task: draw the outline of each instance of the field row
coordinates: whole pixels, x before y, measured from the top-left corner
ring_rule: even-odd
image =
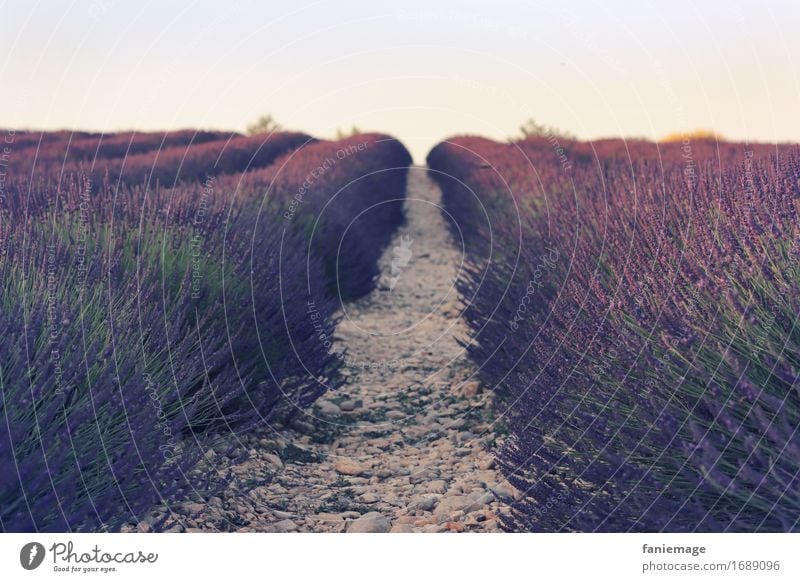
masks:
[[[180,133],[156,136],[74,137],[65,159],[64,139],[45,134],[25,148],[26,135],[12,148],[0,203],[0,336],[0,395],[0,529],[7,531],[112,531],[139,518],[155,505],[186,499],[191,492],[211,497],[224,486],[227,477],[198,462],[215,435],[228,436],[288,420],[326,391],[340,386],[342,357],[331,349],[340,301],[361,297],[374,288],[381,251],[403,218],[402,207],[410,156],[400,142],[381,134],[361,134],[339,141],[317,141],[300,134],[223,137]]]
[[[471,264],[459,283],[473,337],[468,349],[484,383],[494,391],[494,407],[512,437],[499,455],[506,476],[522,493],[506,526],[524,531],[792,531],[800,525],[800,326],[800,152],[797,148],[690,140],[665,145],[617,140],[584,144],[551,135],[510,144],[474,137],[456,138],[440,144],[428,156],[430,172],[443,188],[445,208],[465,240]]]

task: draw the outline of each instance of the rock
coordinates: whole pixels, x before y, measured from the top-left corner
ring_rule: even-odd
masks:
[[[449,520],[454,522],[459,521],[465,516],[465,512],[461,510],[459,510],[454,512],[449,515]]]
[[[300,419],[294,419],[291,423],[291,427],[298,432],[302,434],[309,434],[314,432],[314,426],[311,424]]]
[[[316,520],[324,522],[334,522],[338,523],[344,520],[343,516],[341,514],[329,513],[321,512],[323,513],[318,513],[315,517]]]
[[[275,440],[271,439],[261,438],[258,442],[259,448],[263,451],[272,451],[279,452],[283,451],[286,447],[287,443],[284,439],[279,439]]]
[[[467,526],[476,525],[486,521],[487,518],[485,513],[482,510],[477,512],[473,512],[466,516],[464,522]]]
[[[433,480],[439,477],[439,471],[429,468],[425,468],[410,474],[409,479],[411,484],[418,484]]]
[[[460,391],[461,395],[467,397],[473,397],[481,392],[481,385],[479,381],[470,381],[463,384]]]
[[[448,515],[456,511],[463,511],[467,513],[471,512],[476,503],[467,496],[461,495],[457,496],[454,496],[442,498],[434,510],[434,515]]]
[[[483,506],[487,505],[493,501],[495,497],[492,492],[487,492],[479,496],[475,501],[475,505]]]
[[[339,406],[332,402],[327,400],[322,400],[317,403],[317,407],[319,411],[323,414],[328,415],[336,415],[340,414],[341,410]]]
[[[276,455],[272,453],[267,454],[263,455],[263,459],[272,467],[277,470],[282,470],[284,467],[282,460]]]
[[[443,526],[435,524],[424,525],[423,531],[426,533],[440,533],[448,530]]]
[[[394,472],[390,470],[386,469],[379,469],[381,470],[377,471],[375,475],[380,479],[385,479],[390,477],[394,475]]]
[[[222,440],[215,440],[213,445],[213,449],[216,454],[224,455],[229,453],[231,448],[230,444]]]
[[[285,519],[278,522],[273,525],[276,531],[284,533],[287,532],[293,532],[298,530],[297,524],[293,521],[289,519]]]
[[[244,504],[242,503],[235,503],[233,504],[232,505],[232,509],[236,511],[238,513],[242,515],[244,515],[250,512],[250,508]]]
[[[294,514],[288,512],[277,510],[273,510],[273,515],[279,519],[290,519],[296,517]]]
[[[477,467],[482,470],[487,470],[495,468],[496,464],[496,461],[494,457],[489,457],[478,462]]]
[[[441,313],[444,317],[449,318],[454,318],[458,316],[460,310],[458,304],[447,304],[443,306]]]
[[[191,515],[195,515],[201,513],[205,509],[205,505],[200,503],[190,503],[184,506],[186,511]]]
[[[413,533],[414,531],[410,524],[396,524],[391,528],[390,533]]]
[[[378,502],[380,500],[379,496],[373,493],[366,493],[358,497],[360,501],[366,504],[370,504]]]
[[[348,458],[341,458],[336,461],[334,465],[334,470],[338,473],[345,475],[356,476],[365,475],[369,470],[356,461]]]
[[[343,411],[347,412],[351,412],[358,408],[362,408],[364,403],[360,400],[345,400],[339,403],[339,408]]]
[[[389,519],[380,514],[373,512],[362,516],[358,519],[352,522],[346,533],[388,533],[391,529],[392,525]]]
[[[396,518],[394,524],[413,524],[417,522],[420,518],[415,516],[409,515],[404,515]]]
[[[426,497],[411,502],[408,507],[409,512],[410,511],[420,510],[425,511],[432,511],[436,506],[438,501],[436,497]]]
[[[409,416],[406,413],[398,410],[391,410],[386,413],[386,418],[389,420],[401,420],[406,418]]]
[[[461,532],[465,531],[465,525],[460,522],[449,522],[444,524],[444,526],[447,530],[455,532]]]
[[[500,499],[505,502],[510,502],[514,500],[516,496],[516,490],[508,482],[504,482],[492,488],[491,491]]]
[[[141,533],[149,533],[151,530],[151,525],[146,522],[142,521],[140,522],[139,522],[137,526],[137,530]]]
[[[427,491],[431,493],[442,494],[447,490],[447,483],[443,480],[434,480],[429,483],[427,487]]]

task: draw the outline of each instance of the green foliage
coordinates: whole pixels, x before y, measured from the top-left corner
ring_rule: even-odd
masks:
[[[539,123],[535,119],[530,118],[519,127],[521,139],[544,138],[549,138],[554,137],[558,139],[569,140],[575,140],[576,138],[573,134],[565,130],[552,126]],[[510,141],[515,141],[520,138],[510,138]]]
[[[362,132],[356,125],[352,125],[349,131],[340,129],[342,128],[337,128],[336,133],[336,139],[339,140],[361,134]]]
[[[249,135],[254,135],[278,131],[282,128],[276,121],[270,113],[266,115],[262,116],[255,122],[247,126],[246,133]]]

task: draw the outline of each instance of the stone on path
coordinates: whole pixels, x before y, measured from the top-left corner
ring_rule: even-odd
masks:
[[[347,530],[347,533],[386,533],[390,531],[392,526],[388,518],[378,513],[370,513],[362,516],[358,519],[352,522]]]
[[[343,458],[336,461],[334,467],[335,471],[343,475],[358,476],[366,473],[369,470],[355,460]]]
[[[329,415],[336,415],[340,414],[341,410],[336,404],[328,400],[321,400],[316,403],[317,407],[322,414]]]
[[[274,524],[275,529],[279,532],[293,532],[298,530],[298,527],[296,523],[289,519],[285,519]]]

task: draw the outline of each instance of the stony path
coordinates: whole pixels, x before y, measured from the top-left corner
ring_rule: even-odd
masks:
[[[348,384],[320,401],[310,415],[302,418],[290,429],[249,437],[239,450],[249,458],[234,464],[224,455],[209,450],[208,462],[231,469],[237,478],[223,497],[176,507],[170,525],[174,530],[251,531],[386,532],[498,531],[498,515],[515,492],[495,468],[491,451],[496,447],[486,396],[471,375],[473,371],[455,338],[466,338],[466,329],[459,316],[460,305],[452,284],[462,261],[461,250],[452,239],[439,210],[440,191],[420,167],[410,171],[406,205],[407,223],[398,233],[382,259],[383,277],[379,289],[363,300],[347,306],[337,333],[338,348],[346,347]],[[238,492],[249,482],[269,477],[270,482],[243,495]]]

